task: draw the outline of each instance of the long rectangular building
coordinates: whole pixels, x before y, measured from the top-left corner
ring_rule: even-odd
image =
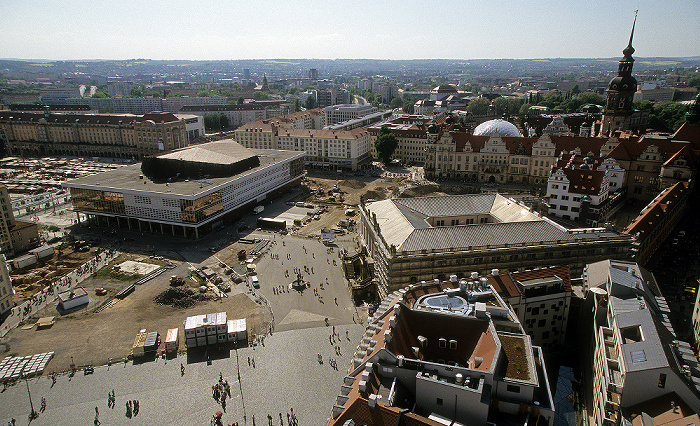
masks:
[[[143,115],[121,114],[81,114],[37,113],[6,111],[0,111],[0,142],[4,142],[10,155],[37,156],[50,156],[57,155],[111,157],[120,158],[141,158],[147,155],[157,154],[188,146],[187,127],[187,117],[179,117],[170,113],[152,113]]]
[[[580,273],[586,263],[611,257],[620,258],[629,257],[633,236],[618,234],[601,228],[567,229],[498,194],[391,199],[361,204],[359,226],[361,241],[374,261],[380,294],[434,277],[441,279],[450,274],[464,276],[470,271],[486,272],[491,267],[512,271],[559,264],[570,265],[573,274]]]
[[[215,227],[228,217],[237,217],[260,202],[273,198],[299,183],[305,175],[303,164],[303,152],[275,150],[250,150],[228,139],[186,148],[156,157],[146,158],[143,163],[68,181],[62,185],[70,190],[72,203],[79,219],[82,214],[98,223],[127,228],[196,238]]]

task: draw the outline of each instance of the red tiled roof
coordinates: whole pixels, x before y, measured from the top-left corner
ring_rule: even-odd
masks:
[[[674,185],[664,190],[641,211],[639,216],[633,220],[623,232],[627,234],[634,235],[638,234],[637,239],[642,242],[650,232],[662,221],[664,216],[667,212],[678,204],[680,199],[687,193],[689,182],[679,182]]]
[[[687,141],[691,143],[696,150],[700,149],[700,124],[692,124],[688,122],[684,122],[681,126],[672,137],[673,140],[682,141]]]
[[[567,177],[570,183],[568,191],[569,193],[593,195],[599,195],[601,191],[601,186],[606,173],[605,171],[593,170],[588,170],[565,168],[560,168]]]

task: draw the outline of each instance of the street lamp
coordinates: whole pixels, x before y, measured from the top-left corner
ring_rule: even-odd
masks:
[[[31,411],[29,417],[30,419],[34,419],[38,417],[38,413],[33,409],[33,405],[31,397],[30,388],[29,390],[28,380],[27,376],[25,372],[21,372],[24,377],[27,388]]]

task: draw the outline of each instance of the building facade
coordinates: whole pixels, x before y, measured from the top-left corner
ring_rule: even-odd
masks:
[[[12,283],[4,254],[0,254],[0,320],[3,320],[7,317],[14,305],[13,300],[13,292]]]
[[[197,238],[228,219],[240,217],[243,213],[266,199],[272,199],[300,182],[305,175],[303,164],[303,153],[278,150],[249,150],[230,140],[221,140],[191,147],[147,159],[142,163],[64,182],[62,187],[70,189],[72,206],[80,221],[82,215],[99,224],[192,238]]]
[[[484,272],[492,268],[510,271],[560,264],[570,266],[573,274],[580,273],[587,262],[613,257],[628,257],[633,237],[597,228],[569,230],[536,214],[512,200],[497,194],[392,199],[360,204],[359,231],[360,241],[373,261],[380,294],[437,276],[455,274],[463,277],[470,271]]]
[[[341,104],[337,105],[333,105],[323,108],[323,116],[321,124],[322,126],[326,126],[354,119],[358,118],[377,112],[377,108],[370,105],[348,104]]]
[[[7,188],[5,185],[0,184],[0,222],[0,253],[11,255],[23,252],[39,244],[39,240],[38,227],[37,223],[16,220],[14,216],[11,202]]]
[[[58,114],[46,113],[42,114],[9,112],[1,111],[0,116],[0,139],[5,141],[8,152],[12,155],[39,156],[60,155],[129,158],[138,158],[188,146],[186,120],[169,113],[154,113],[141,116],[113,114]]]
[[[633,262],[607,260],[586,265],[583,275],[584,285],[593,308],[593,329],[594,339],[592,392],[594,425],[632,424],[632,419],[651,409],[652,401],[665,396],[671,401],[673,413],[677,412],[679,403],[696,413],[700,412],[700,374],[697,369],[698,361],[689,344],[678,340],[669,320],[671,309],[659,290],[653,274]]]
[[[530,336],[534,344],[546,348],[562,348],[566,342],[569,312],[572,294],[570,275],[568,266],[555,266],[528,270],[502,273],[495,268],[487,278],[488,284],[492,286],[510,306],[522,325],[526,334]]]
[[[320,110],[309,110],[267,120],[258,121],[247,123],[239,128],[234,132],[237,143],[249,148],[274,149],[281,149],[306,152],[306,166],[325,168],[336,170],[358,170],[363,168],[371,162],[370,143],[370,134],[362,128],[356,128],[352,130],[336,130],[320,129]]]
[[[229,127],[237,127],[250,122],[261,120],[268,118],[266,108],[262,105],[249,103],[240,105],[189,105],[181,107],[180,112],[197,115],[203,117],[214,113],[223,114],[228,120]]]

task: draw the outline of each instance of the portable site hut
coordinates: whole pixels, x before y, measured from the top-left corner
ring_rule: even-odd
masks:
[[[137,334],[135,338],[134,342],[132,346],[132,355],[135,357],[142,357],[145,353],[144,345],[145,345],[147,334],[145,329],[141,329]]]
[[[151,332],[147,333],[145,341],[143,346],[144,348],[144,352],[156,352],[160,343],[159,332]]]
[[[247,341],[247,329],[246,320],[244,317],[243,319],[229,320],[227,326],[228,326],[227,339],[230,342]]]
[[[167,330],[165,342],[165,352],[170,353],[177,352],[179,345],[179,328],[173,328]]]
[[[184,327],[185,333],[185,342],[188,348],[224,343],[227,341],[227,327],[226,312],[198,315],[186,318]]]
[[[59,304],[60,309],[66,311],[89,303],[89,298],[88,294],[84,288],[80,287],[75,287],[77,288],[67,290],[62,292],[58,294]]]

